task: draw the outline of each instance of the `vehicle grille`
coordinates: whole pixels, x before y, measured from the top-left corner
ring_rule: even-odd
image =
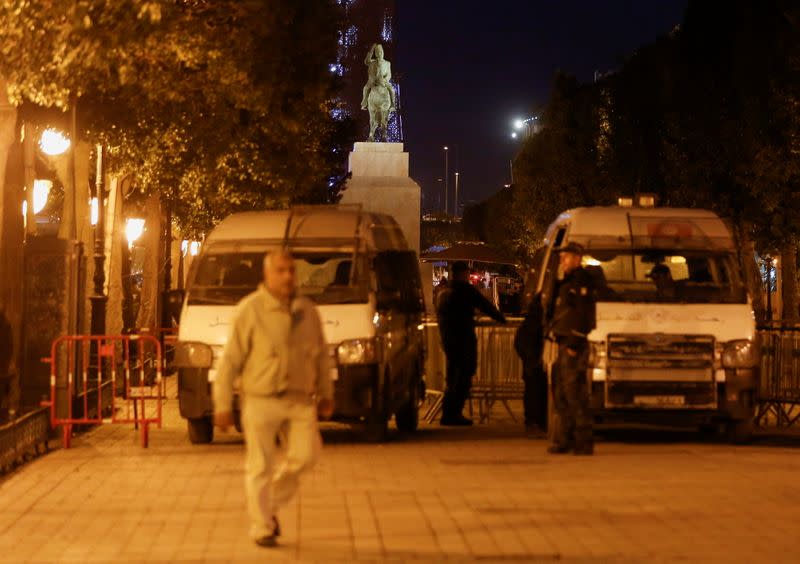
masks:
[[[605,403],[606,407],[631,408],[683,409],[715,407],[717,401],[714,371],[715,339],[711,336],[656,334],[639,335],[625,334],[613,334],[608,336],[607,358],[608,366]]]
[[[713,363],[715,342],[713,336],[694,336],[659,334],[652,335],[608,335],[608,361],[653,360],[701,361]]]

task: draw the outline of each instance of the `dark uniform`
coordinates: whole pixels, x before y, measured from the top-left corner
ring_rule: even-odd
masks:
[[[547,407],[548,389],[547,378],[542,356],[544,340],[544,315],[541,298],[541,294],[537,293],[532,298],[524,319],[515,336],[514,347],[523,364],[523,373],[524,391],[523,400],[525,425],[528,430],[547,431]]]
[[[446,373],[446,387],[442,407],[442,422],[452,422],[462,417],[462,410],[470,394],[472,378],[477,368],[477,342],[474,317],[476,309],[500,322],[505,323],[505,317],[471,283],[455,279],[450,283],[450,287],[441,294],[437,309],[440,335],[447,362]]]
[[[550,451],[565,452],[572,449],[579,454],[589,454],[593,453],[592,418],[590,410],[590,390],[587,375],[589,348],[587,337],[595,325],[595,300],[592,277],[583,267],[578,267],[566,275],[557,287],[557,295],[549,325],[550,335],[557,341],[558,353],[552,372],[553,396],[556,417],[551,434],[553,444]]]

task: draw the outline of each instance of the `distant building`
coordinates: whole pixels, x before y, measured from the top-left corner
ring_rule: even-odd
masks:
[[[369,128],[369,119],[368,112],[360,109],[362,90],[367,78],[367,69],[364,60],[372,43],[382,43],[386,59],[392,63],[392,82],[395,89],[397,111],[391,115],[388,130],[388,140],[394,142],[403,142],[401,95],[397,64],[394,57],[396,40],[395,0],[334,0],[341,8],[343,14],[341,27],[339,33],[339,46],[337,60],[330,65],[330,71],[342,77],[343,85],[339,107],[336,111],[342,119],[349,117],[356,121],[358,138],[365,139]]]

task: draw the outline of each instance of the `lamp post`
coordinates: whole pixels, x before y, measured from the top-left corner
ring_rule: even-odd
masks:
[[[108,298],[105,294],[105,240],[104,201],[105,194],[104,183],[104,147],[101,143],[96,148],[96,170],[95,193],[91,203],[90,216],[90,221],[94,228],[94,258],[93,293],[90,297],[91,307],[91,335],[104,335],[106,327],[106,306]]]
[[[447,215],[448,209],[449,180],[449,166],[448,157],[449,149],[447,145],[443,147],[445,159],[445,175],[444,173],[445,182],[444,189],[445,187],[444,200],[444,214]]]
[[[457,219],[459,212],[458,194],[459,178],[459,171],[455,171],[455,186],[454,209],[454,215]]]

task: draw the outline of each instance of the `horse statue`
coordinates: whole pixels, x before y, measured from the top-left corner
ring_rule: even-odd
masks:
[[[368,141],[375,142],[376,129],[380,128],[380,133],[383,141],[387,140],[387,134],[388,122],[390,114],[394,109],[392,106],[390,92],[391,86],[382,85],[377,87],[373,87],[368,96],[368,107],[370,119],[370,128]]]
[[[373,44],[368,53],[365,62],[368,68],[368,81],[364,87],[361,108],[369,111],[370,121],[370,129],[368,141],[374,142],[376,130],[380,128],[383,140],[387,140],[387,131],[389,116],[395,109],[395,92],[391,82],[391,65],[389,61],[385,60],[382,46],[378,44]]]

